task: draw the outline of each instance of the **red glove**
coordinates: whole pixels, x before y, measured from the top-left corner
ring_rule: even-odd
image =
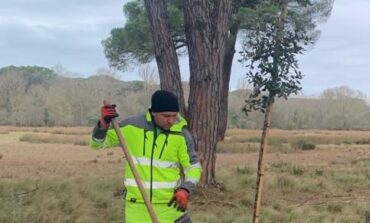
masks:
[[[108,128],[110,123],[112,119],[119,116],[115,109],[116,105],[114,104],[112,105],[105,105],[101,107],[101,111],[100,126],[104,128]]]
[[[177,208],[177,210],[180,211],[184,212],[187,208],[188,202],[189,192],[186,190],[182,188],[181,188],[177,190],[176,191],[171,199],[168,204],[168,206],[172,206],[174,203],[174,208],[178,207]]]

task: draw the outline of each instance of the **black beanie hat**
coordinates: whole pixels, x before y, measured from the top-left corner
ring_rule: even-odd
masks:
[[[151,100],[151,106],[150,111],[153,112],[179,112],[179,105],[177,97],[172,93],[168,91],[162,90],[158,90],[152,95]]]

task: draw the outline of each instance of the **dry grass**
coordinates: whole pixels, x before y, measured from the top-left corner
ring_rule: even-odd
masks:
[[[120,149],[93,151],[85,145],[75,145],[79,142],[88,140],[90,128],[43,128],[39,129],[29,128],[8,128],[0,127],[0,131],[7,133],[0,134],[0,207],[0,222],[123,222],[123,201],[121,196],[123,163]],[[272,130],[270,143],[266,157],[265,183],[261,213],[261,222],[268,223],[355,222],[363,222],[365,213],[370,210],[370,152],[368,144],[338,143],[344,140],[354,141],[369,138],[370,132],[315,131],[294,131]],[[219,189],[200,190],[191,197],[190,212],[194,222],[205,223],[234,223],[251,222],[252,217],[256,178],[256,170],[258,155],[258,138],[261,131],[253,130],[229,130],[226,135],[230,138],[219,145],[216,176],[220,185]],[[318,143],[316,150],[302,151],[291,148],[291,142],[303,139],[309,139]]]
[[[268,168],[266,174],[261,213],[261,221],[271,223],[280,222],[284,223],[336,222],[364,222],[365,212],[370,209],[370,202],[368,198],[370,194],[370,183],[369,179],[370,159],[353,163],[350,168],[340,165],[333,168],[321,167],[320,169],[304,167],[282,162]],[[256,169],[248,166],[239,166],[232,168],[218,167],[217,177],[222,180],[221,191],[201,191],[193,200],[194,209],[193,214],[199,222],[251,222],[253,210],[254,195],[255,191]],[[224,213],[226,208],[228,214]]]

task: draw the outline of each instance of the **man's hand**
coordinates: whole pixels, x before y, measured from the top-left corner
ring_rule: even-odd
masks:
[[[181,188],[177,190],[176,191],[171,199],[168,204],[168,206],[172,206],[173,205],[175,209],[177,206],[177,210],[180,211],[184,212],[187,208],[188,202],[189,192],[186,190],[182,188]]]
[[[110,123],[112,120],[114,118],[119,116],[115,109],[116,105],[115,104],[109,105],[110,104],[105,104],[105,105],[101,107],[101,114],[100,123],[100,127],[104,128],[108,128]]]

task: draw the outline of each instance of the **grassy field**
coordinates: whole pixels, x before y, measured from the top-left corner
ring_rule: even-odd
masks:
[[[124,222],[122,189],[123,159],[120,149],[103,150],[95,151],[88,148],[87,143],[91,128],[20,128],[5,126],[0,128],[0,222],[61,222],[97,222]],[[370,132],[362,131],[340,131],[296,130],[288,131],[272,129],[269,142],[263,199],[260,219],[260,223],[329,223],[333,222],[344,223],[364,222],[366,212],[370,210]],[[200,189],[191,198],[190,212],[194,223],[232,223],[251,222],[253,210],[260,131],[250,130],[231,129],[227,131],[225,140],[219,144],[217,160],[217,179],[220,184],[220,189],[204,190]]]

